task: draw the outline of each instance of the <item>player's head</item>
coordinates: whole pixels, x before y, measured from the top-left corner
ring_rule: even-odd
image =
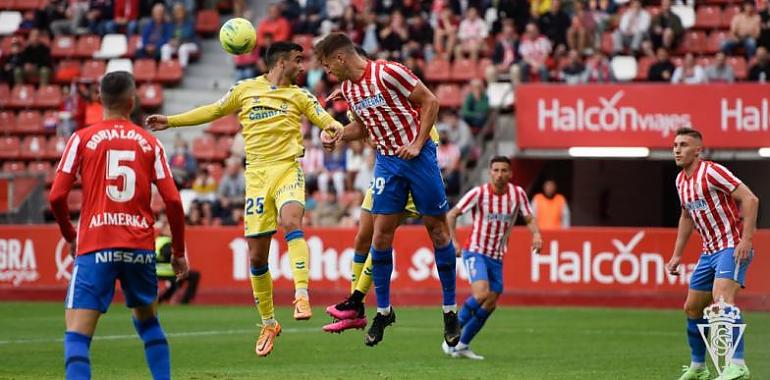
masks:
[[[691,128],[681,128],[676,131],[676,133],[673,145],[673,151],[675,162],[678,167],[683,168],[690,166],[700,155],[703,150],[703,139],[700,132]]]
[[[317,58],[328,74],[332,74],[341,80],[355,79],[349,77],[349,66],[353,59],[360,57],[356,51],[356,47],[352,40],[344,33],[336,32],[328,35],[321,40],[315,45],[314,50]]]
[[[102,79],[100,85],[100,97],[105,113],[121,115],[129,115],[133,110],[135,105],[136,91],[134,79],[131,73],[124,71],[117,71],[106,74]]]
[[[498,189],[503,187],[510,182],[512,175],[511,165],[509,157],[504,156],[494,156],[490,161],[490,182]]]
[[[280,70],[283,72],[283,76],[289,78],[293,84],[298,78],[304,70],[303,48],[298,44],[291,42],[283,41],[274,43],[269,47],[266,53],[266,60],[269,71]]]

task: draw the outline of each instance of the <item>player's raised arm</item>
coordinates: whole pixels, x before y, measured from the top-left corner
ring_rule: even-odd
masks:
[[[184,213],[180,196],[173,179],[164,150],[161,144],[157,142],[155,148],[155,152],[154,173],[153,180],[165,204],[167,219],[170,227],[172,238],[172,251],[173,255],[172,266],[177,275],[177,279],[182,279],[188,276],[188,269],[185,257],[185,236]]]
[[[74,133],[70,138],[66,146],[56,172],[49,198],[52,212],[63,236],[67,242],[74,243],[77,234],[70,220],[69,211],[67,200],[69,194],[76,179],[80,164],[80,136]]]
[[[173,115],[169,116],[157,114],[151,115],[146,118],[145,123],[148,128],[154,131],[161,131],[170,128],[199,125],[207,123],[235,112],[240,108],[239,95],[239,87],[240,81],[232,86],[228,92],[217,102],[202,106],[181,114]]]

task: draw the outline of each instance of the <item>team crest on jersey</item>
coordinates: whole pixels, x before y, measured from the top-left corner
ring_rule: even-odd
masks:
[[[708,206],[706,201],[702,199],[696,199],[685,204],[685,208],[689,211],[701,211],[706,210]]]

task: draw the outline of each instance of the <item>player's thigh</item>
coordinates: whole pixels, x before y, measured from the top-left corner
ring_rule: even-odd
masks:
[[[444,214],[448,211],[448,203],[445,189],[438,164],[435,144],[429,139],[425,144],[420,154],[411,160],[408,160],[404,170],[404,178],[408,179],[408,185],[414,200],[416,208],[423,216],[438,216]]]
[[[486,262],[481,254],[465,250],[463,250],[462,255],[463,260],[471,287],[474,298],[480,299],[479,297],[489,292],[489,277]]]
[[[702,254],[697,263],[695,268],[692,273],[689,286],[689,289],[701,292],[711,292],[715,276],[716,269],[712,264],[713,255]]]
[[[106,313],[114,296],[115,284],[119,272],[118,263],[113,262],[115,252],[110,249],[77,256],[65,299],[65,309],[82,309],[95,310],[101,313]]]
[[[275,178],[271,191],[274,201],[279,213],[279,224],[285,229],[292,230],[301,228],[301,221],[304,213],[305,201],[305,183],[304,174],[298,162],[291,162],[291,163],[279,165],[273,169]]]
[[[503,292],[503,273],[502,260],[493,259],[487,256],[483,256],[486,262],[487,271],[489,282],[490,292],[500,294]]]
[[[386,249],[392,246],[395,231],[399,224],[400,220],[400,213],[398,214],[390,214],[374,215],[374,224],[372,240],[372,246],[377,249],[381,250]]]
[[[716,291],[717,282],[722,282],[719,280],[731,281],[737,284],[739,289],[745,287],[746,274],[755,253],[752,251],[747,260],[743,260],[739,264],[736,260],[734,254],[734,248],[729,248],[713,254],[712,264],[715,270],[715,277],[714,290]],[[714,299],[717,300],[719,299],[715,294]]]
[[[401,214],[405,208],[408,196],[408,181],[403,175],[404,160],[394,156],[386,156],[378,154],[375,165],[372,187],[372,196],[373,200],[371,209],[372,213],[377,215],[392,214]]]
[[[267,235],[271,235],[276,231],[277,225],[277,213],[274,200],[270,192],[272,183],[272,176],[271,168],[265,167],[258,167],[249,166],[245,172],[245,178],[246,186],[244,208],[244,235],[247,237],[257,237]]]
[[[155,301],[157,297],[158,287],[158,282],[155,268],[154,251],[148,250],[123,250],[124,259],[121,265],[119,277],[127,308],[134,308],[152,305]]]

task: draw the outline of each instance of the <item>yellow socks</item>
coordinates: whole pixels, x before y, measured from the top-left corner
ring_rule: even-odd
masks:
[[[295,290],[295,298],[302,296],[308,299],[309,268],[308,270],[309,254],[307,243],[304,237],[303,231],[299,230],[289,232],[284,236],[288,246],[288,252],[291,263]]]
[[[273,287],[272,278],[267,264],[258,268],[251,268],[251,274],[250,278],[255,302],[262,319],[263,323],[274,320]]]

